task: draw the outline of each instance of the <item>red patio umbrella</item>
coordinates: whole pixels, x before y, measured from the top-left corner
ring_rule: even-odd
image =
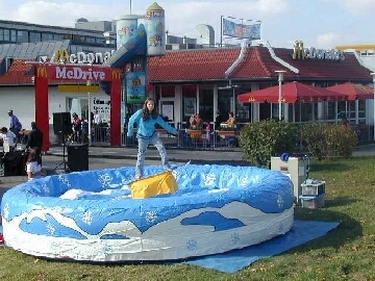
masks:
[[[345,100],[348,98],[345,95],[327,90],[326,88],[322,88],[304,84],[294,81],[295,82],[286,83],[281,86],[282,92],[281,102],[286,103],[294,103],[296,102],[305,103],[322,101]],[[255,102],[264,103],[262,102],[279,103],[279,85],[270,87],[238,95],[238,100],[245,103],[248,102]]]
[[[374,99],[374,92],[372,88],[361,84],[357,84],[349,82],[329,87],[326,88],[330,90],[330,91],[334,91],[334,92],[346,95],[348,98],[348,100],[353,100],[360,99],[358,100],[370,99]]]

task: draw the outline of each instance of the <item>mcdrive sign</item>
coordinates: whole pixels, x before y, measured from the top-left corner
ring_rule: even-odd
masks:
[[[38,66],[38,73],[43,73],[48,72],[48,78],[55,80],[79,80],[88,81],[86,80],[95,81],[110,81],[114,79],[120,79],[120,70],[107,67],[98,67],[82,65],[73,66],[57,65],[55,66],[50,66],[46,68],[45,66]]]

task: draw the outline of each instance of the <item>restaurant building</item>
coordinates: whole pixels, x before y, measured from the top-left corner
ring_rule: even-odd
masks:
[[[204,48],[166,51],[164,56],[149,57],[146,71],[149,85],[147,95],[155,97],[161,114],[176,127],[183,127],[192,114],[199,113],[205,122],[215,122],[219,116],[226,119],[228,112],[233,112],[238,123],[253,122],[268,118],[277,118],[280,104],[266,102],[260,103],[249,102],[242,103],[236,98],[240,94],[278,85],[279,81],[278,71],[284,71],[282,83],[295,81],[319,87],[327,87],[338,84],[349,82],[372,86],[374,81],[370,73],[374,71],[360,59],[360,54],[354,51],[346,52],[339,50],[321,50],[311,47],[303,47],[303,42],[300,41],[290,48],[274,48],[267,41],[253,46],[245,40],[240,47]],[[0,58],[0,92],[1,97],[0,112],[6,113],[10,106],[26,127],[33,121],[35,114],[35,96],[34,89],[35,75],[33,62],[45,63],[34,54],[44,55],[40,50],[22,58],[9,56]],[[343,99],[337,100],[306,101],[302,103],[281,103],[282,118],[290,122],[340,122],[344,115],[355,125],[366,127],[369,136],[374,123],[374,101],[370,99],[360,99],[349,101]],[[88,85],[78,85],[75,91],[62,91],[61,82],[49,84],[49,103],[50,125],[52,124],[54,112],[70,112],[74,104],[74,99],[87,104],[89,99],[99,107],[105,109],[109,120],[111,108],[110,96],[101,88],[97,86],[97,92],[90,92],[90,99],[87,92],[77,89]],[[64,46],[70,46],[72,42],[58,41],[50,49],[49,57]],[[122,98],[122,112],[127,105],[134,111],[143,105],[136,103],[129,105]],[[0,118],[0,124],[8,125],[8,117],[4,113]],[[124,114],[115,114],[120,118],[123,126]],[[80,104],[81,115],[85,112]]]

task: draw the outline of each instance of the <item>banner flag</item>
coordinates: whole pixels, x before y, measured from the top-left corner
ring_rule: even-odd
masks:
[[[261,31],[261,22],[256,22],[252,24],[244,25],[246,24],[239,24],[229,20],[225,18],[223,18],[223,23],[222,21],[223,29],[223,35],[229,36],[231,37],[255,40],[261,39],[260,33]]]

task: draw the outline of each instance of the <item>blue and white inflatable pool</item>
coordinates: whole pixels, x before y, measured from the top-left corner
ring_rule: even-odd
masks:
[[[27,254],[41,257],[101,262],[115,261],[170,260],[220,253],[253,245],[290,231],[294,218],[294,204],[293,184],[288,177],[277,171],[246,166],[214,165],[191,165],[175,167],[173,173],[179,188],[176,193],[144,199],[131,199],[129,185],[135,172],[134,167],[128,167],[81,172],[52,176],[23,183],[9,190],[4,194],[1,205],[3,232],[6,245]],[[162,171],[162,166],[149,166],[145,168],[145,175],[153,175]]]

